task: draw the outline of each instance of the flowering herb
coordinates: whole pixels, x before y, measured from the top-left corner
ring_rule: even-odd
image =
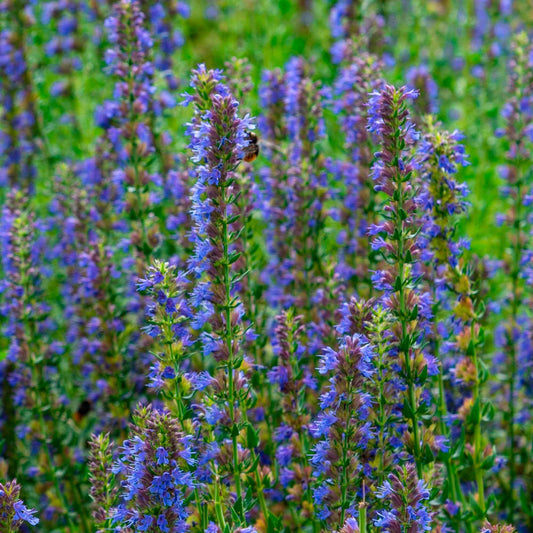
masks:
[[[383,193],[386,199],[381,212],[382,220],[369,228],[369,234],[375,235],[372,245],[374,249],[381,251],[386,265],[385,269],[376,271],[373,277],[374,287],[384,292],[384,304],[394,318],[392,346],[397,353],[402,377],[406,385],[404,412],[410,423],[409,447],[412,451],[419,476],[421,476],[424,462],[433,460],[431,453],[423,449],[420,424],[420,416],[424,414],[425,405],[420,403],[417,388],[422,386],[428,375],[435,372],[434,359],[423,351],[425,322],[429,318],[430,310],[427,294],[417,292],[418,279],[414,270],[420,254],[419,235],[421,223],[419,216],[413,176],[415,165],[407,150],[416,142],[418,135],[409,119],[406,101],[417,96],[413,91],[386,86],[382,91],[373,93],[369,105],[369,130],[378,136],[381,142],[381,151],[376,154],[376,161],[372,170],[377,190]]]
[[[533,138],[533,92],[530,6],[527,1],[403,2],[340,0],[334,2],[148,1],[0,0],[0,531],[231,533],[525,532],[533,530],[532,316],[533,292],[531,145]]]

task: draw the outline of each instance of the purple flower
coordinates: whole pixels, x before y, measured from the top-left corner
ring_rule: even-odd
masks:
[[[429,500],[429,492],[423,482],[417,479],[415,466],[410,463],[397,468],[395,473],[391,473],[376,495],[388,504],[389,509],[378,511],[377,517],[374,521],[374,526],[381,528],[386,532],[391,533],[398,531],[410,531],[417,532],[430,531],[432,519],[423,501]]]
[[[0,483],[0,528],[4,531],[16,531],[22,526],[24,522],[32,526],[39,524],[39,519],[35,515],[36,511],[32,509],[27,508],[23,501],[19,499],[21,487],[17,484],[16,480],[4,484]]]
[[[189,467],[187,461],[182,457],[189,454],[190,440],[181,433],[179,422],[167,413],[160,413],[150,407],[137,409],[133,417],[132,438],[125,441],[121,450],[120,463],[120,470],[124,478],[121,489],[121,503],[112,511],[113,523],[121,525],[138,524],[138,528],[149,528],[153,523],[153,517],[158,516],[158,526],[169,531],[183,531],[183,524],[189,514],[184,504],[189,493],[194,489],[195,483],[187,471]],[[182,470],[176,465],[182,465]]]

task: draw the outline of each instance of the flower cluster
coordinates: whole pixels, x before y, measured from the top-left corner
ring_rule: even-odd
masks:
[[[378,497],[388,504],[383,511],[378,512],[378,517],[374,522],[375,526],[381,528],[383,532],[391,533],[406,531],[415,533],[432,530],[432,520],[425,501],[429,499],[430,494],[423,481],[417,478],[415,465],[408,464],[397,469],[395,473],[390,474],[379,490]]]
[[[372,474],[367,451],[368,444],[373,438],[372,428],[368,420],[372,401],[371,395],[363,389],[365,381],[371,379],[374,372],[373,362],[374,354],[372,348],[361,335],[356,334],[342,339],[338,350],[328,349],[320,356],[319,374],[330,376],[328,385],[320,398],[320,413],[310,427],[310,434],[319,440],[315,446],[311,461],[319,482],[314,489],[314,501],[319,510],[317,516],[331,525],[335,524],[340,528],[345,522],[346,515],[356,515],[356,501],[364,498],[364,487],[369,485],[366,478]],[[334,480],[340,480],[340,484]]]
[[[191,452],[190,438],[180,432],[178,420],[171,418],[169,414],[155,411],[151,406],[137,410],[133,417],[133,425],[129,439],[125,441],[120,451],[120,456],[111,471],[124,480],[121,484],[120,498],[121,503],[111,511],[112,523],[142,531],[184,532],[188,530],[186,522],[189,515],[185,503],[190,492],[194,490],[195,480],[188,471],[188,466],[194,463],[195,459]]]
[[[533,58],[528,0],[457,2],[237,2],[19,0],[0,0],[0,355],[0,531],[201,533],[379,533],[508,533],[533,531],[532,390],[533,222],[531,168],[533,133]]]
[[[39,524],[39,519],[35,515],[36,511],[28,508],[24,505],[23,501],[19,499],[21,487],[17,484],[16,480],[4,484],[0,483],[0,525],[3,531],[7,533],[15,533],[25,523],[33,526]]]

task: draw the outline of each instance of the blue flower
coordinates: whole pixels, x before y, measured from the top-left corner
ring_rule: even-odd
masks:
[[[39,523],[39,519],[35,516],[36,510],[27,508],[21,500],[19,500],[14,503],[13,508],[15,512],[13,519],[15,521],[20,521],[18,520],[24,521],[31,525],[35,525]]]
[[[169,462],[168,457],[168,453],[163,447],[159,447],[156,451],[157,464],[168,464]]]
[[[334,370],[337,364],[337,354],[331,347],[326,347],[323,353],[319,355],[320,359],[320,364],[318,368],[319,373],[323,375]]]

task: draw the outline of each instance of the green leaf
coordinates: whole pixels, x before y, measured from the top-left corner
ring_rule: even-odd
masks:
[[[234,263],[240,258],[241,254],[240,252],[235,251],[228,255],[228,264],[230,265]]]
[[[476,518],[480,519],[484,517],[484,513],[475,499],[472,493],[470,493],[469,496],[469,503],[471,510],[473,514]]]
[[[430,464],[434,462],[434,458],[433,453],[429,445],[429,444],[426,443],[423,448],[422,453],[422,461],[424,465]]]
[[[240,515],[242,514],[243,508],[242,498],[239,497],[235,502],[231,508],[231,512],[232,518],[234,522],[239,523],[240,521]]]
[[[453,452],[452,459],[459,459],[463,456],[465,444],[465,432],[464,427],[463,425],[459,438],[454,441],[456,442],[453,442],[452,447]]]
[[[475,352],[474,344],[472,340],[469,343],[466,353],[467,356],[473,356]]]
[[[484,328],[480,328],[478,335],[478,339],[477,344],[478,346],[482,346],[485,342],[485,332]]]
[[[482,359],[478,358],[478,376],[480,383],[481,384],[487,381],[488,377],[488,370],[485,364]]]
[[[479,397],[474,403],[469,414],[468,413],[467,422],[468,424],[475,425],[479,422],[480,414],[480,406]]]
[[[428,370],[427,365],[425,365],[420,373],[418,378],[419,382],[419,383],[423,384],[426,380],[428,375]],[[424,405],[426,404],[421,404]]]
[[[408,400],[404,402],[403,409],[402,411],[405,417],[410,420],[414,417],[414,412],[413,408]]]
[[[246,472],[246,473],[250,474],[254,472],[257,468],[259,463],[259,456],[257,455],[254,460],[247,469]]]
[[[484,405],[482,411],[482,417],[483,421],[485,421],[489,422],[493,420],[495,412],[494,406],[493,406],[492,402],[488,401]]]
[[[530,498],[525,492],[522,488],[520,491],[519,498],[522,510],[524,511],[526,515],[532,517],[533,515],[533,503]]]
[[[250,422],[248,423],[246,427],[247,437],[247,444],[248,448],[252,450],[252,449],[256,448],[259,442],[259,440],[258,431],[254,429]]]
[[[402,282],[400,277],[396,277],[394,285],[394,289],[396,292],[400,290],[402,287]]]
[[[481,464],[481,468],[484,470],[489,470],[493,467],[495,460],[495,454],[491,454],[491,455],[487,457],[483,460]]]

